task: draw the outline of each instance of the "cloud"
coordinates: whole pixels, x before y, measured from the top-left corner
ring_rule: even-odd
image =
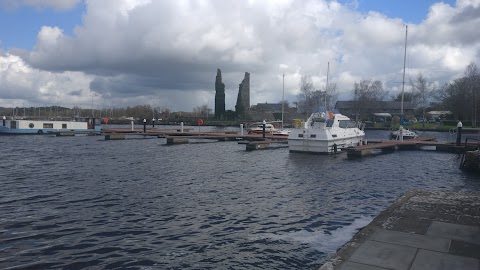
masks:
[[[69,10],[73,8],[81,2],[81,0],[0,0],[0,8],[9,10],[13,10],[24,6],[28,6],[33,7],[39,9],[51,8],[57,10],[63,11],[65,10]]]
[[[55,76],[81,76],[89,82],[80,86],[72,86],[66,93],[76,89],[86,89],[81,93],[87,97],[92,93],[108,99],[112,104],[148,103],[155,99],[176,110],[188,110],[204,104],[214,108],[214,84],[217,67],[221,69],[226,89],[226,109],[234,109],[239,85],[245,72],[251,72],[251,104],[262,102],[280,102],[282,95],[282,74],[285,74],[285,96],[290,103],[295,102],[300,78],[303,74],[312,75],[315,88],[319,89],[325,86],[327,62],[330,62],[330,82],[335,82],[342,96],[348,96],[355,81],[365,78],[383,81],[388,90],[396,91],[402,78],[405,29],[403,21],[377,12],[359,13],[350,5],[343,5],[335,1],[301,0],[263,1],[181,1],[113,0],[87,1],[82,23],[75,28],[72,35],[68,35],[58,26],[43,26],[37,36],[37,41],[32,51],[9,50],[11,54],[18,55],[33,72]],[[427,17],[419,24],[408,26],[408,70],[422,73],[435,82],[444,82],[461,75],[468,62],[479,60],[480,45],[475,27],[479,22],[479,1],[458,0],[456,7],[441,3],[432,4]],[[409,73],[412,79],[417,75]]]

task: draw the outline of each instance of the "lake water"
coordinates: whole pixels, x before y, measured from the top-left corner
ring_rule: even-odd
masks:
[[[102,136],[57,137],[41,136],[0,136],[1,159],[0,168],[0,268],[57,269],[316,269],[360,228],[366,225],[401,194],[412,189],[456,191],[480,191],[480,178],[458,170],[460,155],[433,151],[403,151],[350,161],[344,154],[330,156],[290,153],[284,148],[248,152],[236,142],[193,143],[185,145],[165,146],[165,139],[131,139],[120,141],[105,141]],[[367,131],[367,139],[387,138],[387,131]],[[433,135],[442,140],[455,140],[449,133],[430,133],[421,135]]]

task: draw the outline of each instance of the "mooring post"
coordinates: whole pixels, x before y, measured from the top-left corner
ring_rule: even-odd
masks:
[[[156,127],[155,126],[155,118],[153,118],[152,121],[152,128]]]
[[[3,126],[6,126],[6,118],[7,117],[3,116]]]
[[[146,133],[146,126],[147,120],[145,119],[143,119],[144,133]]]
[[[243,136],[244,134],[243,128],[243,124],[240,124],[240,135]]]
[[[131,120],[131,131],[134,131],[134,120]]]
[[[403,141],[403,126],[400,126],[399,131],[399,137],[400,141]]]
[[[180,124],[181,128],[181,132],[182,134],[184,130],[183,126],[184,128],[184,123],[182,122]]]
[[[265,135],[266,129],[266,120],[263,120],[263,127],[262,131],[263,137],[264,138],[267,136]]]
[[[463,125],[461,121],[459,121],[457,125],[457,136],[456,145],[459,146],[461,145],[461,134]]]

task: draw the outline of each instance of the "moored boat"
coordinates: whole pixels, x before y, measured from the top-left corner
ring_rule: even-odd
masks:
[[[339,113],[329,111],[327,112],[319,112],[313,113],[301,127],[292,129],[288,136],[288,146],[290,152],[300,152],[323,153],[327,154],[339,152],[344,148],[356,146],[362,144],[366,133],[353,121],[349,118]]]
[[[56,132],[66,131],[81,132],[88,132],[101,131],[101,119],[93,118],[82,118],[78,117],[71,120],[40,120],[18,119],[13,119],[9,120],[3,119],[3,123],[0,127],[0,134],[13,134],[11,135],[20,134],[46,134]]]
[[[263,134],[263,125],[265,125],[265,133],[271,134],[272,133],[277,130],[274,126],[273,124],[267,123],[256,123],[255,125],[247,129],[248,134]]]
[[[408,129],[404,129],[401,125],[399,129],[400,130],[397,130],[391,131],[389,136],[390,140],[400,140],[405,139],[405,140],[418,138],[419,136],[417,133]]]

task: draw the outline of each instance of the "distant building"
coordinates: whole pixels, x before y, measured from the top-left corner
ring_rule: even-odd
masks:
[[[225,114],[225,85],[222,81],[221,70],[217,68],[217,73],[215,83],[215,117],[218,119],[222,119]]]
[[[337,101],[335,108],[337,110],[341,113],[353,119],[358,115],[360,119],[368,119],[372,117],[374,113],[388,113],[394,116],[401,116],[401,101],[380,101],[371,103],[366,105],[362,105],[355,101]],[[404,115],[414,115],[414,108],[411,102],[404,102],[403,111]]]
[[[253,105],[252,108],[252,110],[264,112],[282,113],[282,104],[280,103],[258,103],[257,105]],[[285,107],[284,109],[286,109]]]
[[[250,107],[250,74],[247,72],[245,72],[245,76],[242,82],[239,86],[239,90],[237,100],[236,107],[235,105],[237,116],[244,116],[248,111]]]

